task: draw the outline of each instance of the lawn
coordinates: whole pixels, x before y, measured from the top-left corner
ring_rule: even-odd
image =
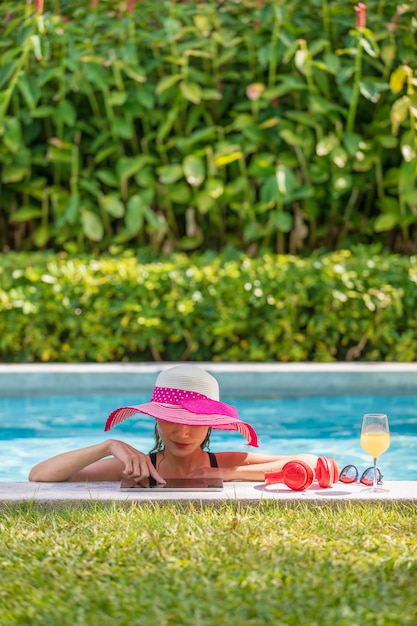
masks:
[[[318,626],[417,625],[417,583],[416,506],[403,504],[317,504],[287,505],[266,502],[256,506],[240,506],[235,501],[215,508],[188,505],[91,505],[81,508],[68,506],[56,511],[29,505],[5,506],[0,511],[0,625],[61,626],[97,625],[138,626],[228,626],[271,625]]]

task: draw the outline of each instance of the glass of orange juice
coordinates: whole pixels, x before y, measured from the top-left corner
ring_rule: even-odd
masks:
[[[385,492],[390,490],[382,488],[377,486],[377,459],[390,447],[390,433],[387,414],[379,413],[364,414],[360,440],[361,447],[373,458],[373,466],[374,470],[373,483],[372,487],[362,490],[370,492]]]

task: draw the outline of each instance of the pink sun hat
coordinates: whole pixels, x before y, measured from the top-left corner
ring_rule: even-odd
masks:
[[[258,447],[258,438],[253,426],[239,419],[236,408],[219,400],[219,387],[216,379],[210,374],[198,366],[190,364],[183,364],[163,371],[158,375],[150,403],[138,405],[121,407],[113,411],[107,419],[104,430],[107,431],[121,423],[136,413],[144,414],[167,422],[192,426],[207,426],[213,429],[230,430],[236,430],[245,437],[251,446]]]

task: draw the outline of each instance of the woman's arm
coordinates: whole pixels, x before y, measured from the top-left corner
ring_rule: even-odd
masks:
[[[314,468],[316,467],[318,456],[308,453],[290,456],[276,456],[241,452],[221,452],[216,454],[219,469],[217,475],[227,481],[237,480],[256,481],[264,481],[266,472],[273,472],[280,471],[286,463],[292,460],[300,460],[309,464]]]
[[[118,481],[124,476],[141,480],[150,476],[154,477],[157,482],[165,482],[153,466],[149,456],[137,450],[128,444],[117,440],[109,440],[99,444],[60,454],[44,461],[33,467],[29,474],[29,481],[46,482],[78,482],[87,480],[94,481]],[[107,459],[108,455],[114,457]]]

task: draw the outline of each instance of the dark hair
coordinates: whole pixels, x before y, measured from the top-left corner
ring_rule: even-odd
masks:
[[[162,451],[164,448],[164,444],[159,434],[158,426],[156,422],[154,432],[155,439],[155,443],[154,447],[150,450],[149,454],[156,452]],[[209,427],[205,438],[200,445],[201,449],[209,449],[211,431],[211,427]]]

